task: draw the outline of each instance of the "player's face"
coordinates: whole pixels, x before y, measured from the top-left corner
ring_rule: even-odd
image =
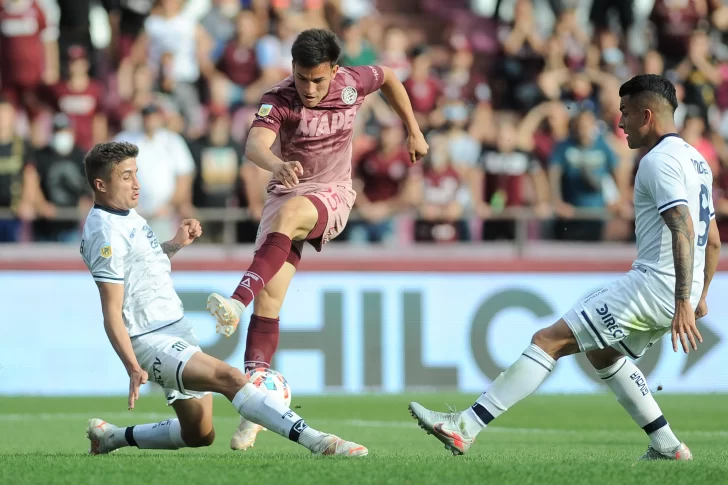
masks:
[[[621,98],[620,107],[621,116],[618,127],[625,133],[629,148],[633,149],[641,147],[643,138],[647,125],[645,121],[645,117],[643,111],[637,108],[634,103],[630,103],[629,95]]]
[[[137,164],[135,158],[131,158],[117,164],[113,169],[108,181],[97,181],[97,186],[104,195],[105,203],[114,208],[127,209],[137,208],[140,192],[140,186],[137,176]]]
[[[338,71],[338,65],[332,66],[328,63],[323,63],[313,68],[304,68],[293,63],[293,73],[297,92],[303,104],[307,108],[313,108],[318,105],[321,101],[328,93],[330,84]]]

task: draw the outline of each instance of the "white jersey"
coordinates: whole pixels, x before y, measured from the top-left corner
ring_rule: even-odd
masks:
[[[672,235],[661,216],[663,211],[679,205],[687,205],[691,216],[695,235],[694,268],[691,301],[694,308],[701,297],[704,281],[705,251],[711,219],[715,217],[712,198],[713,175],[707,163],[697,150],[677,135],[671,134],[663,137],[640,161],[635,181],[634,198],[637,250],[638,254],[633,266],[654,276],[655,286],[649,289],[670,309],[674,308],[675,273],[672,245]]]
[[[131,337],[142,335],[183,319],[183,308],[182,303],[175,291],[171,277],[171,264],[169,258],[163,251],[157,238],[145,219],[134,210],[120,211],[94,205],[88,215],[84,225],[81,247],[82,258],[96,282],[124,284],[123,320]]]

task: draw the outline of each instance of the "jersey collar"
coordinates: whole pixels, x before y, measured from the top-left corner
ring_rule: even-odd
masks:
[[[129,215],[130,211],[131,210],[122,210],[110,208],[97,203],[94,203],[94,208],[105,211],[109,213],[121,216],[125,216]]]
[[[679,139],[680,135],[677,133],[672,132],[674,133],[668,133],[661,136],[655,144],[650,150],[650,151],[656,147],[663,141],[667,138],[672,137],[678,137]]]

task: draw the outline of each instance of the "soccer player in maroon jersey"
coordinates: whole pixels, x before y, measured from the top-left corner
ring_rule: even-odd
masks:
[[[217,320],[217,332],[229,336],[235,331],[245,308],[255,299],[254,310],[248,329],[245,356],[245,370],[261,366],[268,367],[278,344],[279,332],[279,312],[289,285],[301,257],[304,242],[308,241],[317,251],[341,232],[346,224],[356,196],[352,187],[351,164],[353,127],[356,114],[366,96],[380,89],[404,123],[408,133],[407,144],[410,161],[414,163],[428,152],[428,145],[416,121],[406,90],[390,68],[377,66],[343,67],[338,66],[341,47],[335,34],[329,30],[311,29],[301,33],[292,46],[293,74],[264,94],[247,141],[245,156],[257,165],[273,173],[256,240],[254,260],[230,299],[214,293],[208,297],[208,308]],[[246,449],[253,445],[260,427],[243,420],[231,443],[232,449]],[[275,156],[270,149],[279,135],[282,157]]]

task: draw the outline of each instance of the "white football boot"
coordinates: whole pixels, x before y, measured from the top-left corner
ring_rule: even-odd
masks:
[[[217,319],[216,332],[224,334],[227,338],[231,336],[237,328],[245,308],[240,302],[231,298],[226,298],[216,293],[213,293],[208,296],[206,309]]]
[[[640,459],[641,461],[662,460],[687,461],[691,461],[693,458],[692,454],[688,447],[683,443],[682,443],[674,449],[666,452],[657,451],[652,445],[649,445],[647,451]]]
[[[114,432],[123,432],[121,429],[99,418],[93,418],[88,421],[86,435],[90,442],[89,454],[95,455],[112,453],[116,448],[112,447]]]
[[[322,436],[319,442],[314,445],[311,449],[312,454],[316,455],[329,456],[364,457],[368,455],[368,449],[365,447],[356,443],[344,440],[335,435],[322,433]]]
[[[266,428],[245,419],[246,418],[241,418],[240,424],[232,437],[230,444],[231,449],[236,450],[244,450],[253,447],[258,433],[262,431],[266,431]]]
[[[460,419],[460,413],[445,413],[432,411],[415,402],[409,404],[410,414],[417,420],[420,427],[426,431],[428,435],[432,434],[440,441],[445,444],[445,448],[452,452],[453,455],[461,455],[466,453],[475,441],[475,437],[470,437],[466,435],[464,429],[459,425]]]

